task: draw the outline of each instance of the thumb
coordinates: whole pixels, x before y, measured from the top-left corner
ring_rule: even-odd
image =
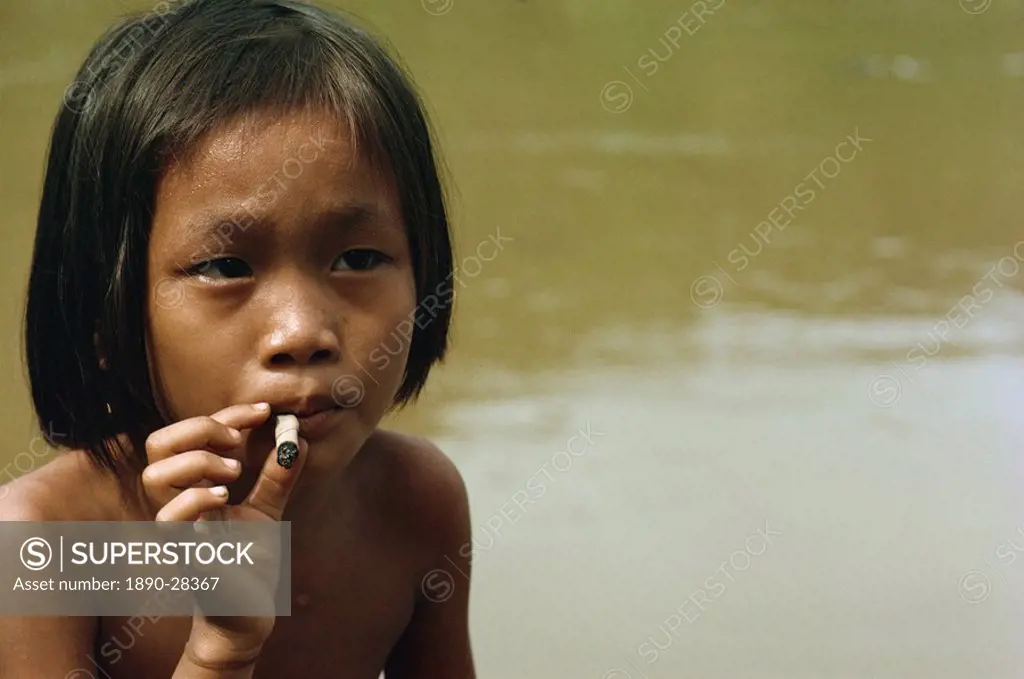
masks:
[[[300,436],[299,441],[299,455],[290,468],[285,468],[279,464],[276,449],[271,452],[264,464],[259,477],[247,498],[246,503],[275,520],[280,521],[289,498],[305,465],[308,454],[308,443]]]

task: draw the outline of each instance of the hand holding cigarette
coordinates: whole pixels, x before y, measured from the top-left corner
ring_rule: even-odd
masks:
[[[208,417],[199,416],[177,422],[154,432],[147,439],[148,464],[140,479],[147,498],[156,513],[155,521],[197,521],[205,512],[217,512],[223,521],[280,521],[303,468],[308,443],[298,437],[299,421],[293,414],[273,415],[268,404],[242,404],[228,407]],[[206,615],[201,605],[211,597],[261,597],[271,602],[279,575],[278,558],[268,558],[246,579],[235,571],[230,587],[223,591],[194,593],[200,606],[193,616],[192,638],[231,640],[232,648],[259,648],[274,629],[275,616],[224,617]],[[254,486],[239,504],[230,505],[227,485],[241,477],[242,465],[224,455],[236,449],[243,440],[241,432],[267,425],[274,418],[276,450],[268,452]],[[262,545],[273,554],[279,556],[278,545]]]
[[[172,424],[151,434],[147,441],[149,464],[142,478],[143,487],[160,521],[196,521],[202,513],[229,508],[227,484],[236,481],[242,473],[241,463],[224,455],[241,444],[241,431],[258,428],[273,419],[275,426],[275,451],[269,451],[255,485],[242,504],[256,507],[269,518],[279,520],[303,466],[303,450],[307,444],[299,438],[299,421],[294,414],[273,414],[266,404],[230,406],[208,417],[195,417]]]

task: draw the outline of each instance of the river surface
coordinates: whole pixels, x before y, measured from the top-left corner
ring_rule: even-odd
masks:
[[[395,44],[427,97],[451,177],[462,286],[451,354],[417,406],[393,418],[390,426],[431,436],[456,460],[468,483],[474,517],[473,639],[480,676],[615,679],[1016,679],[1022,675],[1024,604],[1024,464],[1018,458],[1024,365],[1022,116],[1024,112],[1024,3],[1009,0],[709,1],[692,5],[661,0],[354,0],[345,5]],[[48,129],[63,92],[90,43],[123,7],[148,9],[144,2],[34,0],[0,5],[0,188],[4,209],[0,310],[0,426],[12,433],[7,468],[32,442],[31,414],[20,357],[20,317]],[[474,260],[478,244],[499,233],[506,244],[490,261]]]

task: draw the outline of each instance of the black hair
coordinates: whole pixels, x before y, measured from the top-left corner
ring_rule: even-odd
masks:
[[[96,462],[111,469],[145,460],[144,442],[149,433],[166,424],[151,379],[146,337],[148,244],[157,185],[170,160],[185,155],[205,135],[227,121],[259,111],[318,110],[346,120],[357,152],[394,180],[399,195],[415,274],[417,307],[408,363],[393,405],[402,406],[420,394],[432,365],[445,357],[452,305],[432,306],[428,317],[421,302],[452,276],[452,251],[444,192],[424,109],[408,77],[380,43],[343,16],[297,0],[192,0],[126,18],[98,39],[68,90],[54,124],[39,213],[27,299],[24,348],[36,417],[45,437],[52,429],[71,434],[50,444],[86,448]],[[136,455],[128,455],[122,445],[126,435]]]

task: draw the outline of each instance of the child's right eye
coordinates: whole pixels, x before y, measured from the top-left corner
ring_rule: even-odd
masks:
[[[210,278],[237,278],[251,276],[253,273],[251,268],[242,260],[237,258],[230,257],[226,258],[221,258],[199,263],[192,268],[189,272],[195,275],[200,275]]]

